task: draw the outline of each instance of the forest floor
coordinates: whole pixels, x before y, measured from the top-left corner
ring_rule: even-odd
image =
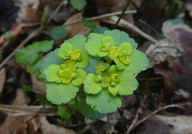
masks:
[[[53,0],[0,0],[0,10],[1,14],[0,19],[0,134],[192,134],[192,36],[192,0],[186,0],[107,0]],[[45,83],[38,80],[38,66],[30,68],[28,64],[20,64],[16,58],[15,54],[19,49],[24,48],[37,41],[54,40],[53,49],[57,48],[66,40],[77,34],[82,34],[86,36],[91,32],[101,33],[107,29],[118,29],[125,32],[139,44],[138,49],[147,55],[150,61],[150,65],[147,70],[143,71],[136,76],[139,86],[133,95],[125,96],[123,99],[122,106],[117,111],[97,120],[89,120],[67,105],[65,105],[64,113],[59,115],[58,107],[49,103],[46,99],[45,94]],[[39,59],[43,59],[48,52],[41,55]]]

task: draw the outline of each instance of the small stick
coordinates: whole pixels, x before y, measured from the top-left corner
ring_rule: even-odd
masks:
[[[120,21],[125,13],[125,12],[130,4],[131,4],[132,0],[127,0],[127,3],[124,9],[118,19],[115,25],[115,27],[117,27]]]
[[[119,12],[116,12],[105,14],[98,16],[87,18],[84,19],[91,20],[101,19],[105,18],[117,15],[120,15],[121,14],[120,10]],[[132,14],[138,12],[135,10],[128,11],[128,10],[123,13],[125,14]]]
[[[90,20],[97,20],[102,19],[113,16],[118,15],[119,15],[123,12],[118,11],[120,12],[114,12],[110,13],[97,16],[86,18],[83,19]],[[78,23],[82,21],[82,19],[77,19],[79,20],[74,21],[69,24],[63,24],[63,26],[67,26],[72,25]],[[138,12],[135,10],[129,10],[131,11],[125,11],[125,14],[130,14]]]
[[[50,17],[49,16],[48,22],[50,22],[52,18],[53,18],[63,5],[65,5],[69,2],[67,0],[63,0],[55,10]]]
[[[80,121],[84,122],[84,119],[75,111],[73,111],[75,110],[68,105],[69,104],[64,104],[66,107],[71,113],[72,115],[73,113],[75,117],[76,116]]]
[[[149,35],[144,32],[140,29],[134,25],[128,22],[123,19],[121,19],[119,23],[119,27],[120,26],[124,28],[126,28],[140,35],[150,41],[154,43],[157,43],[158,41]],[[116,16],[112,16],[112,17],[105,19],[103,19],[103,21],[111,24],[116,24],[116,22],[118,19],[118,17]]]
[[[132,128],[129,128],[126,134],[129,134],[131,130],[132,130],[139,125],[145,121],[153,115],[162,110],[169,109],[167,108],[172,108],[176,107],[181,109],[185,109],[185,108],[179,105],[175,104],[170,104],[172,105],[168,105],[158,109],[148,115],[142,119],[137,122],[134,122],[134,124],[130,126]]]
[[[131,130],[134,126],[136,122],[137,121],[139,116],[139,111],[141,110],[140,106],[138,109],[135,117],[128,130],[127,131],[128,134],[129,134]]]

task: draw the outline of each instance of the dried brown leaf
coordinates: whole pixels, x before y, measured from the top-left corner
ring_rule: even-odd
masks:
[[[21,24],[20,24],[16,26],[9,31],[8,31],[11,35],[12,37],[16,37],[21,31],[24,27],[28,27],[31,25],[29,24],[23,23]],[[2,44],[7,40],[5,36],[6,35],[1,35],[0,38],[0,44]]]
[[[146,51],[145,53],[146,53],[151,62],[150,66],[153,67],[155,65],[162,63],[168,59],[168,58],[172,58],[175,59],[181,56],[182,55],[181,52],[182,51],[179,46],[179,43],[175,42],[173,42],[167,39],[162,39],[164,40],[161,40],[154,45],[150,45]]]
[[[173,97],[176,90],[182,89],[187,91],[191,93],[192,95],[192,82],[191,84],[192,78],[192,29],[188,26],[184,24],[173,24],[169,22],[165,22],[163,25],[162,32],[163,30],[165,37],[166,35],[166,39],[160,41],[154,45],[149,46],[148,51],[147,49],[146,53],[150,59],[152,67],[153,65],[156,72],[156,73],[161,74],[164,78],[165,88],[170,90],[165,90],[166,96],[170,99],[171,95]]]
[[[69,18],[64,24],[65,27],[68,32],[68,37],[70,38],[77,34],[77,33],[85,35],[89,35],[88,34],[91,30],[91,29],[85,26],[84,25],[82,21],[80,20],[84,19],[82,17],[82,13],[78,13],[74,15]],[[99,21],[95,20],[96,21],[92,21],[97,24],[98,27],[99,25]],[[75,22],[77,23],[74,23]]]
[[[51,124],[47,121],[45,117],[42,117],[34,116],[39,114],[42,115],[47,115],[47,113],[52,113],[49,115],[55,115],[56,110],[55,109],[54,107],[50,107],[48,106],[47,108],[42,106],[30,106],[32,107],[26,106],[21,106],[25,104],[25,98],[23,93],[22,90],[18,89],[17,92],[17,96],[14,101],[14,105],[0,105],[0,110],[5,109],[2,111],[8,111],[16,114],[8,114],[8,116],[3,123],[0,127],[0,134],[45,134],[74,134],[76,133],[71,130],[70,130],[63,128],[59,128],[58,126]],[[13,116],[9,116],[10,115],[15,115]]]
[[[46,87],[45,88],[45,83],[37,81],[36,76],[37,75],[31,74],[32,84],[32,91],[38,94],[40,94],[45,95]]]
[[[172,116],[174,117],[168,116],[157,115],[155,116],[168,126],[170,126],[170,134],[191,134],[192,124],[192,116]]]
[[[38,0],[21,0],[19,6],[20,6],[20,10],[18,14],[18,20],[16,21],[21,22],[32,23],[39,22],[42,15],[42,11],[43,7],[41,10],[40,5],[40,1]]]
[[[153,133],[158,134],[170,134],[169,126],[165,123],[156,117],[154,116],[151,117],[146,121],[143,123],[141,124],[143,125],[138,126],[137,130],[136,128],[136,133],[141,134],[155,134]]]
[[[45,117],[41,117],[40,121],[41,125],[42,134],[75,134],[75,132],[71,130],[63,128],[64,127],[59,127],[55,125],[51,124],[47,121]]]

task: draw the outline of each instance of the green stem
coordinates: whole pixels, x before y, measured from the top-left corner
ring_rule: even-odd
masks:
[[[76,116],[76,119],[77,117],[80,121],[84,122],[84,119],[75,111],[73,111],[75,110],[68,105],[69,104],[64,104],[66,107],[71,113],[72,114],[75,116]]]

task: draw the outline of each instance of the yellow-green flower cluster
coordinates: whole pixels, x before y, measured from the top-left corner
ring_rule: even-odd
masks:
[[[77,35],[73,38],[64,42],[59,48],[53,52],[44,60],[43,73],[46,77],[47,82],[47,89],[46,91],[48,100],[55,104],[67,103],[70,99],[74,98],[79,90],[80,86],[83,87],[83,90],[86,95],[86,103],[92,107],[96,111],[101,113],[105,113],[114,112],[117,108],[121,106],[121,100],[122,96],[127,95],[133,94],[133,91],[137,89],[138,83],[135,78],[135,74],[146,69],[149,64],[149,62],[144,53],[136,50],[138,44],[124,32],[117,30],[111,31],[106,31],[102,34],[91,33],[87,38],[81,35]]]

